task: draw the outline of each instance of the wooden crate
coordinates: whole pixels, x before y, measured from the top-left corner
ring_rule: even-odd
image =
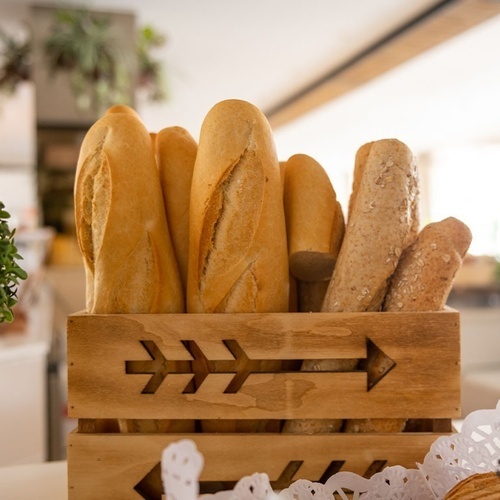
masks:
[[[68,438],[69,495],[71,499],[104,499],[161,498],[161,490],[145,492],[141,485],[159,481],[161,451],[170,443],[185,438],[193,439],[206,459],[200,480],[207,490],[213,485],[231,485],[243,476],[258,472],[267,473],[274,487],[281,488],[300,478],[316,481],[325,479],[338,470],[346,470],[368,476],[385,466],[396,465],[412,467],[423,458],[437,437],[451,431],[450,420],[460,416],[460,329],[458,311],[447,311],[426,313],[288,313],[242,314],[98,315],[75,314],[68,318],[68,397],[69,417],[79,419],[79,427]],[[231,434],[194,433],[190,434],[170,434],[99,432],[89,424],[124,419],[150,420],[155,419],[189,420],[226,419],[278,420],[323,418],[406,418],[419,422],[420,431],[389,434],[348,434],[296,435],[275,433]],[[293,369],[272,373],[259,373],[257,360],[282,360],[287,367],[306,359],[366,359],[375,352],[391,359],[391,368],[377,380],[367,376],[369,369],[349,372],[303,372]],[[197,389],[190,387],[193,365],[197,371]]]

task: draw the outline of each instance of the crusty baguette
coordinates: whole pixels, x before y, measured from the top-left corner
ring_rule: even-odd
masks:
[[[239,100],[226,100],[217,104],[208,112],[202,125],[192,182],[190,213],[190,241],[187,294],[187,309],[189,313],[210,313],[287,312],[289,307],[289,278],[285,223],[280,172],[271,129],[264,115],[252,104]],[[280,421],[202,421],[202,429],[207,432],[219,432],[279,430]],[[262,370],[272,371],[281,368],[281,362],[267,361],[261,365]]]
[[[444,500],[498,500],[500,497],[500,475],[493,471],[488,472],[477,473],[470,476],[456,484],[452,489],[448,491],[444,497]]]
[[[184,289],[186,289],[189,246],[189,209],[191,182],[197,151],[197,144],[194,138],[183,127],[173,126],[162,129],[156,134],[155,149],[168,224],[176,258]]]
[[[284,165],[284,200],[291,274],[297,279],[298,310],[302,312],[320,312],[323,302],[344,235],[345,227],[343,212],[327,173],[319,163],[309,156],[302,154],[295,154]],[[323,420],[292,419],[285,422],[281,432],[288,433],[300,433],[311,434],[319,432],[337,432],[342,422],[333,419]],[[300,369],[306,371],[327,371],[340,368],[337,360],[304,360]]]
[[[127,105],[119,104],[118,104],[110,106],[105,112],[104,115],[112,114],[117,113],[122,113],[129,114],[136,117],[138,119],[140,119],[140,117],[136,110],[131,107]]]
[[[380,310],[388,286],[388,282],[394,271],[402,251],[407,245],[411,237],[412,219],[412,207],[418,194],[418,178],[414,157],[406,145],[394,138],[372,142],[359,180],[359,186],[351,207],[343,242],[323,306],[324,312],[359,312]]]
[[[454,277],[461,266],[464,257],[470,245],[472,238],[470,229],[462,222],[452,216],[441,221],[429,224],[422,229],[414,243],[403,252],[390,283],[383,305],[383,311],[401,312],[416,311],[438,311],[444,308],[453,284]],[[345,432],[400,432],[405,428],[406,419],[355,419],[346,421],[345,426]],[[368,365],[368,370],[372,372],[374,377],[383,369],[384,359],[374,359]]]
[[[285,210],[290,268],[293,275],[302,281],[323,281],[331,278],[339,247],[338,242],[342,239],[344,232],[344,223],[340,205],[337,200],[336,194],[327,173],[319,163],[310,156],[303,154],[296,154],[289,158],[284,167],[284,204]]]
[[[238,100],[226,100],[217,104],[208,112],[202,125],[192,182],[190,213],[190,241],[187,295],[187,309],[190,313],[213,312],[269,312],[288,311],[289,287],[285,221],[281,192],[280,171],[271,130],[265,116],[252,104]]]
[[[131,113],[107,113],[89,129],[82,143],[75,180],[75,213],[78,242],[84,259],[88,286],[87,309],[89,313],[163,313],[183,311],[182,288],[164,212],[159,177],[149,134],[139,119]]]

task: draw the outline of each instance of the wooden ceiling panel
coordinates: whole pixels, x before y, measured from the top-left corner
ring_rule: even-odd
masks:
[[[500,0],[446,0],[436,6],[345,63],[341,67],[335,68],[325,76],[266,112],[272,127],[277,128],[326,103],[342,95],[434,47],[459,35],[467,30],[500,14]]]

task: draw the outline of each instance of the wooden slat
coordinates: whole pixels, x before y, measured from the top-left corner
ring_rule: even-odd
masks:
[[[434,313],[340,313],[169,315],[74,315],[68,319],[68,341],[69,413],[71,418],[174,419],[206,419],[377,418],[451,418],[460,416],[460,350],[459,313],[452,311]],[[393,360],[397,365],[369,391],[366,372],[340,373],[297,372],[281,373],[251,373],[236,393],[224,393],[233,378],[233,373],[210,373],[195,393],[182,393],[193,375],[171,373],[149,394],[142,393],[153,374],[126,374],[126,361],[152,361],[141,341],[152,342],[167,359],[189,361],[191,356],[181,341],[194,341],[209,360],[229,362],[233,357],[222,341],[235,340],[250,359],[312,359],[365,358],[368,338]]]
[[[162,450],[171,443],[183,439],[192,439],[204,457],[204,466],[200,478],[201,482],[211,481],[235,482],[243,477],[257,472],[266,473],[272,483],[278,483],[291,461],[302,462],[295,474],[290,478],[290,483],[300,478],[318,482],[333,461],[343,462],[341,469],[363,475],[374,461],[385,461],[387,466],[400,465],[407,468],[416,468],[416,462],[422,463],[431,445],[440,435],[427,433],[366,435],[361,434],[291,435],[206,435],[200,434],[174,435],[137,435],[99,434],[93,435],[73,433],[68,436],[68,483],[70,500],[119,499],[141,499],[140,495],[133,488],[160,462]]]
[[[390,37],[384,42],[332,71],[318,82],[314,82],[307,88],[271,109],[267,110],[266,114],[273,128],[277,128],[326,103],[348,92],[382,74],[483,22],[500,14],[500,2],[493,0],[457,0],[446,2],[438,9],[423,18],[420,22],[412,23],[410,27]]]

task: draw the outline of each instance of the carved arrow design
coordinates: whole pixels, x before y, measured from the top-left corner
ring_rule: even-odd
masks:
[[[149,500],[161,500],[163,492],[161,477],[161,463],[159,462],[135,485],[134,490],[143,498]],[[288,463],[275,481],[271,481],[271,487],[275,490],[281,490],[290,486],[304,462],[303,460],[288,461]],[[236,484],[235,481],[228,482],[214,481],[204,481],[200,483],[200,493],[215,493],[220,490],[222,485],[224,489],[233,489]],[[325,483],[331,476],[340,471],[345,463],[345,461],[342,460],[338,461],[332,461],[320,477],[311,480],[315,482]],[[388,463],[384,460],[377,460],[372,462],[363,475],[365,478],[369,478],[374,474],[381,471]]]
[[[220,373],[235,374],[223,393],[237,393],[250,375],[256,373],[268,373],[268,370],[262,368],[264,360],[250,359],[236,340],[223,340],[224,344],[234,358],[230,360],[209,360],[194,340],[181,341],[192,357],[192,361],[169,360],[164,355],[153,340],[141,340],[140,342],[151,358],[150,360],[137,360],[125,361],[125,374],[151,374],[152,376],[142,391],[143,394],[154,394],[168,374],[191,374],[192,378],[183,391],[186,394],[196,392],[209,374]],[[367,390],[371,390],[397,364],[369,339],[367,339],[367,358],[359,360],[359,369],[367,373]],[[276,360],[286,364],[290,360]],[[281,372],[289,372],[293,371],[288,368]]]

